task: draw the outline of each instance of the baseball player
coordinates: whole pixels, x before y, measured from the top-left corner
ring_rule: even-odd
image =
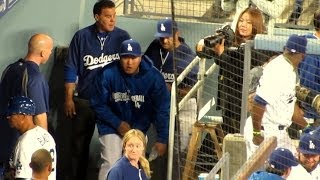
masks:
[[[89,147],[95,126],[95,120],[94,113],[89,105],[89,101],[90,95],[89,90],[96,75],[104,66],[116,60],[120,60],[119,49],[121,42],[130,38],[129,34],[126,31],[115,26],[116,22],[116,10],[114,2],[109,0],[101,0],[96,2],[93,8],[93,12],[95,23],[76,32],[70,44],[68,58],[65,64],[64,72],[65,90],[65,112],[68,118],[72,119],[72,159],[75,179],[81,179],[86,176],[89,154]],[[100,179],[104,178],[105,172],[103,172]],[[77,93],[75,97],[75,92]]]
[[[28,52],[26,56],[13,63],[6,67],[2,74],[0,85],[0,143],[2,144],[0,147],[0,166],[7,164],[16,141],[19,135],[17,131],[9,126],[8,121],[6,121],[6,111],[9,99],[13,96],[22,95],[32,98],[36,105],[35,114],[35,123],[43,128],[47,129],[47,114],[49,111],[49,87],[47,82],[40,70],[39,66],[46,63],[51,53],[53,46],[53,42],[52,38],[45,34],[35,34],[30,39],[28,43]]]
[[[45,149],[49,151],[52,157],[52,171],[49,177],[50,180],[56,180],[56,151],[55,142],[52,136],[46,130],[41,127],[34,124],[33,119],[36,111],[36,107],[34,102],[29,98],[22,96],[17,96],[10,99],[7,112],[9,122],[10,126],[18,130],[21,135],[18,139],[10,160],[10,167],[14,172],[14,178],[23,178],[25,179],[32,178],[32,170],[29,165],[32,155],[36,150],[41,149]]]
[[[320,147],[319,132],[319,128],[318,130],[312,131],[308,133],[304,133],[300,138],[299,145],[297,149],[297,158],[299,162],[299,166],[293,167],[290,176],[286,179],[296,180],[297,178],[300,179],[306,179],[304,180],[311,179],[320,179],[320,168],[319,164],[320,160]]]
[[[281,180],[285,179],[290,175],[291,171],[291,169],[298,165],[298,163],[291,151],[287,149],[283,148],[278,148],[272,152],[268,160],[267,166],[265,171],[258,171],[253,173],[249,178],[249,180]]]
[[[92,91],[91,105],[97,116],[97,124],[99,135],[99,140],[102,146],[101,151],[101,157],[103,161],[100,170],[100,175],[102,171],[106,175],[111,166],[122,156],[122,136],[131,129],[140,129],[145,135],[151,123],[155,126],[157,133],[157,141],[154,146],[160,157],[166,152],[168,140],[169,126],[169,112],[170,100],[168,91],[163,77],[159,71],[154,67],[150,59],[146,56],[142,56],[141,52],[141,48],[138,42],[134,40],[126,40],[121,44],[120,51],[120,55],[121,59],[105,66],[95,79]]]
[[[253,144],[258,145],[263,141],[263,137],[277,136],[277,147],[284,147],[289,149],[293,152],[295,152],[294,146],[286,130],[291,124],[293,120],[304,128],[307,124],[302,116],[298,117],[294,116],[294,112],[296,109],[295,87],[297,83],[297,77],[296,70],[298,65],[303,59],[306,49],[307,41],[305,37],[296,35],[291,35],[287,41],[284,52],[266,65],[258,85],[255,96],[251,114],[253,127]],[[262,129],[264,130],[264,135],[260,134]]]
[[[186,43],[184,39],[180,36],[180,32],[178,29],[177,23],[171,19],[164,19],[157,22],[157,30],[155,34],[156,39],[151,42],[145,53],[146,56],[150,57],[153,62],[154,66],[161,72],[167,84],[169,91],[171,91],[171,86],[174,81],[174,60],[176,64],[178,76],[196,56],[196,55]],[[196,98],[190,98],[179,112],[180,134],[181,146],[181,150],[184,152],[188,145],[192,129],[192,126],[196,120],[197,113],[197,109]],[[178,88],[178,94],[180,98],[187,94],[196,81],[197,68],[193,68],[183,82]]]

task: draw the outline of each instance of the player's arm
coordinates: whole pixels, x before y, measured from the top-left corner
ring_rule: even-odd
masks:
[[[157,138],[156,143],[154,146],[160,156],[165,154],[167,147],[169,132],[169,120],[170,102],[170,98],[169,91],[168,91],[164,80],[162,75],[159,73],[158,77],[160,77],[155,82],[154,90],[152,96],[152,101],[153,109],[155,113],[155,118],[154,123],[157,133]]]
[[[130,129],[130,125],[123,120],[121,120],[116,114],[115,115],[111,109],[110,105],[111,103],[109,99],[110,99],[110,85],[108,84],[113,83],[109,79],[113,72],[109,73],[103,70],[102,69],[98,75],[97,75],[95,79],[90,93],[91,93],[90,104],[92,108],[95,112],[97,117],[102,123],[106,123],[111,126],[115,129],[117,129],[119,134],[122,135],[127,131]]]
[[[76,115],[75,105],[73,99],[73,97],[76,85],[75,83],[65,83],[65,102],[64,107],[66,116],[70,118],[71,118],[75,115]]]
[[[48,129],[47,120],[47,114],[45,111],[44,113],[38,114],[34,116],[34,123],[39,126],[47,130]]]
[[[303,110],[299,107],[298,103],[295,103],[294,111],[292,119],[293,123],[294,122],[303,128],[307,126],[307,123],[303,116],[304,114]]]
[[[259,96],[257,95],[255,95],[254,100],[252,107],[252,112],[251,112],[253,128],[253,143],[257,145],[259,145],[264,139],[261,133],[262,123],[262,119],[265,111],[265,107],[267,103],[266,101]]]

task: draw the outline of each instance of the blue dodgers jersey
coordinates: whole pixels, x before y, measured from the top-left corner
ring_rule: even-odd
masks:
[[[95,24],[94,24],[78,31],[74,36],[70,44],[68,56],[64,69],[65,77],[65,82],[75,83],[78,75],[78,80],[77,91],[80,97],[87,99],[89,99],[90,87],[94,78],[98,72],[106,65],[113,61],[120,59],[119,53],[119,49],[121,44],[124,40],[130,39],[130,35],[126,31],[116,27],[113,31],[104,33],[98,33]]]
[[[117,133],[117,129],[122,121],[126,121],[132,128],[138,129],[145,133],[147,132],[151,123],[153,123],[157,129],[158,135],[157,141],[163,143],[167,143],[168,139],[169,123],[169,119],[170,97],[164,79],[160,73],[145,56],[143,56],[139,68],[139,73],[135,75],[127,75],[121,70],[120,61],[116,61],[104,67],[95,80],[92,90],[92,97],[90,101],[92,107],[96,113],[97,117],[97,125],[100,136],[101,135]]]
[[[1,94],[0,103],[0,110],[1,116],[5,116],[8,103],[9,99],[13,96],[17,96],[19,95],[26,96],[33,100],[36,105],[35,115],[39,114],[49,112],[49,87],[47,82],[45,78],[41,73],[38,65],[32,61],[28,61],[21,59],[16,62],[8,66],[4,71],[2,76],[2,80],[0,86],[0,96]]]
[[[154,65],[162,74],[164,78],[167,83],[172,83],[174,80],[173,54],[171,50],[171,52],[164,49],[161,45],[159,39],[155,39],[149,46],[146,51],[145,54],[147,56],[152,60]],[[179,38],[181,45],[177,48],[174,51],[174,55],[176,60],[177,71],[178,75],[187,67],[196,56],[196,55],[186,43],[185,43],[183,38]],[[186,79],[184,82],[188,84],[188,85],[192,85],[195,83],[196,79],[196,75],[198,71],[198,67],[197,67],[192,69],[192,70],[188,75]],[[186,81],[188,78],[188,82]]]

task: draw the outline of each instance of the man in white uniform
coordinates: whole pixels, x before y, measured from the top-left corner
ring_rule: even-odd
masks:
[[[7,113],[10,126],[17,129],[21,135],[18,139],[11,158],[10,161],[10,167],[14,172],[12,173],[16,179],[19,178],[28,179],[32,178],[32,170],[29,165],[32,155],[36,150],[41,149],[45,149],[49,151],[53,160],[52,165],[52,171],[49,177],[50,180],[56,180],[56,151],[55,142],[52,136],[48,132],[48,131],[39,126],[35,125],[33,121],[33,117],[35,114],[35,104],[30,98],[22,96],[18,96],[10,99]]]
[[[287,128],[291,125],[292,121],[303,127],[307,125],[306,121],[304,120],[303,116],[294,117],[294,111],[298,110],[296,105],[295,88],[298,81],[296,70],[298,65],[303,59],[306,51],[307,41],[306,37],[295,35],[291,35],[286,43],[284,52],[269,63],[265,68],[262,76],[259,82],[254,99],[251,115],[252,116],[253,134],[253,138],[252,140],[255,145],[259,145],[264,139],[264,137],[269,137],[273,136],[277,137],[277,146],[289,149],[294,153],[296,149],[287,132]],[[261,130],[264,130],[264,135],[261,134]]]
[[[316,131],[311,131],[311,132],[303,134],[300,139],[299,145],[297,149],[297,158],[299,162],[299,166],[292,167],[291,173],[287,179],[295,180],[298,179],[305,179],[303,180],[312,179],[316,179],[314,180],[320,179],[320,170],[319,166],[320,154],[320,143],[319,134],[316,133]]]

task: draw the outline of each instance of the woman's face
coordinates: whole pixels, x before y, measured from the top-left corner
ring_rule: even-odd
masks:
[[[238,26],[237,26],[239,34],[241,35],[243,39],[250,39],[252,35],[252,29],[253,29],[251,17],[248,13],[244,13],[239,19]]]
[[[143,155],[144,149],[144,145],[142,141],[137,137],[131,137],[127,142],[125,146],[125,154],[129,161],[134,161],[138,162],[139,158]]]

